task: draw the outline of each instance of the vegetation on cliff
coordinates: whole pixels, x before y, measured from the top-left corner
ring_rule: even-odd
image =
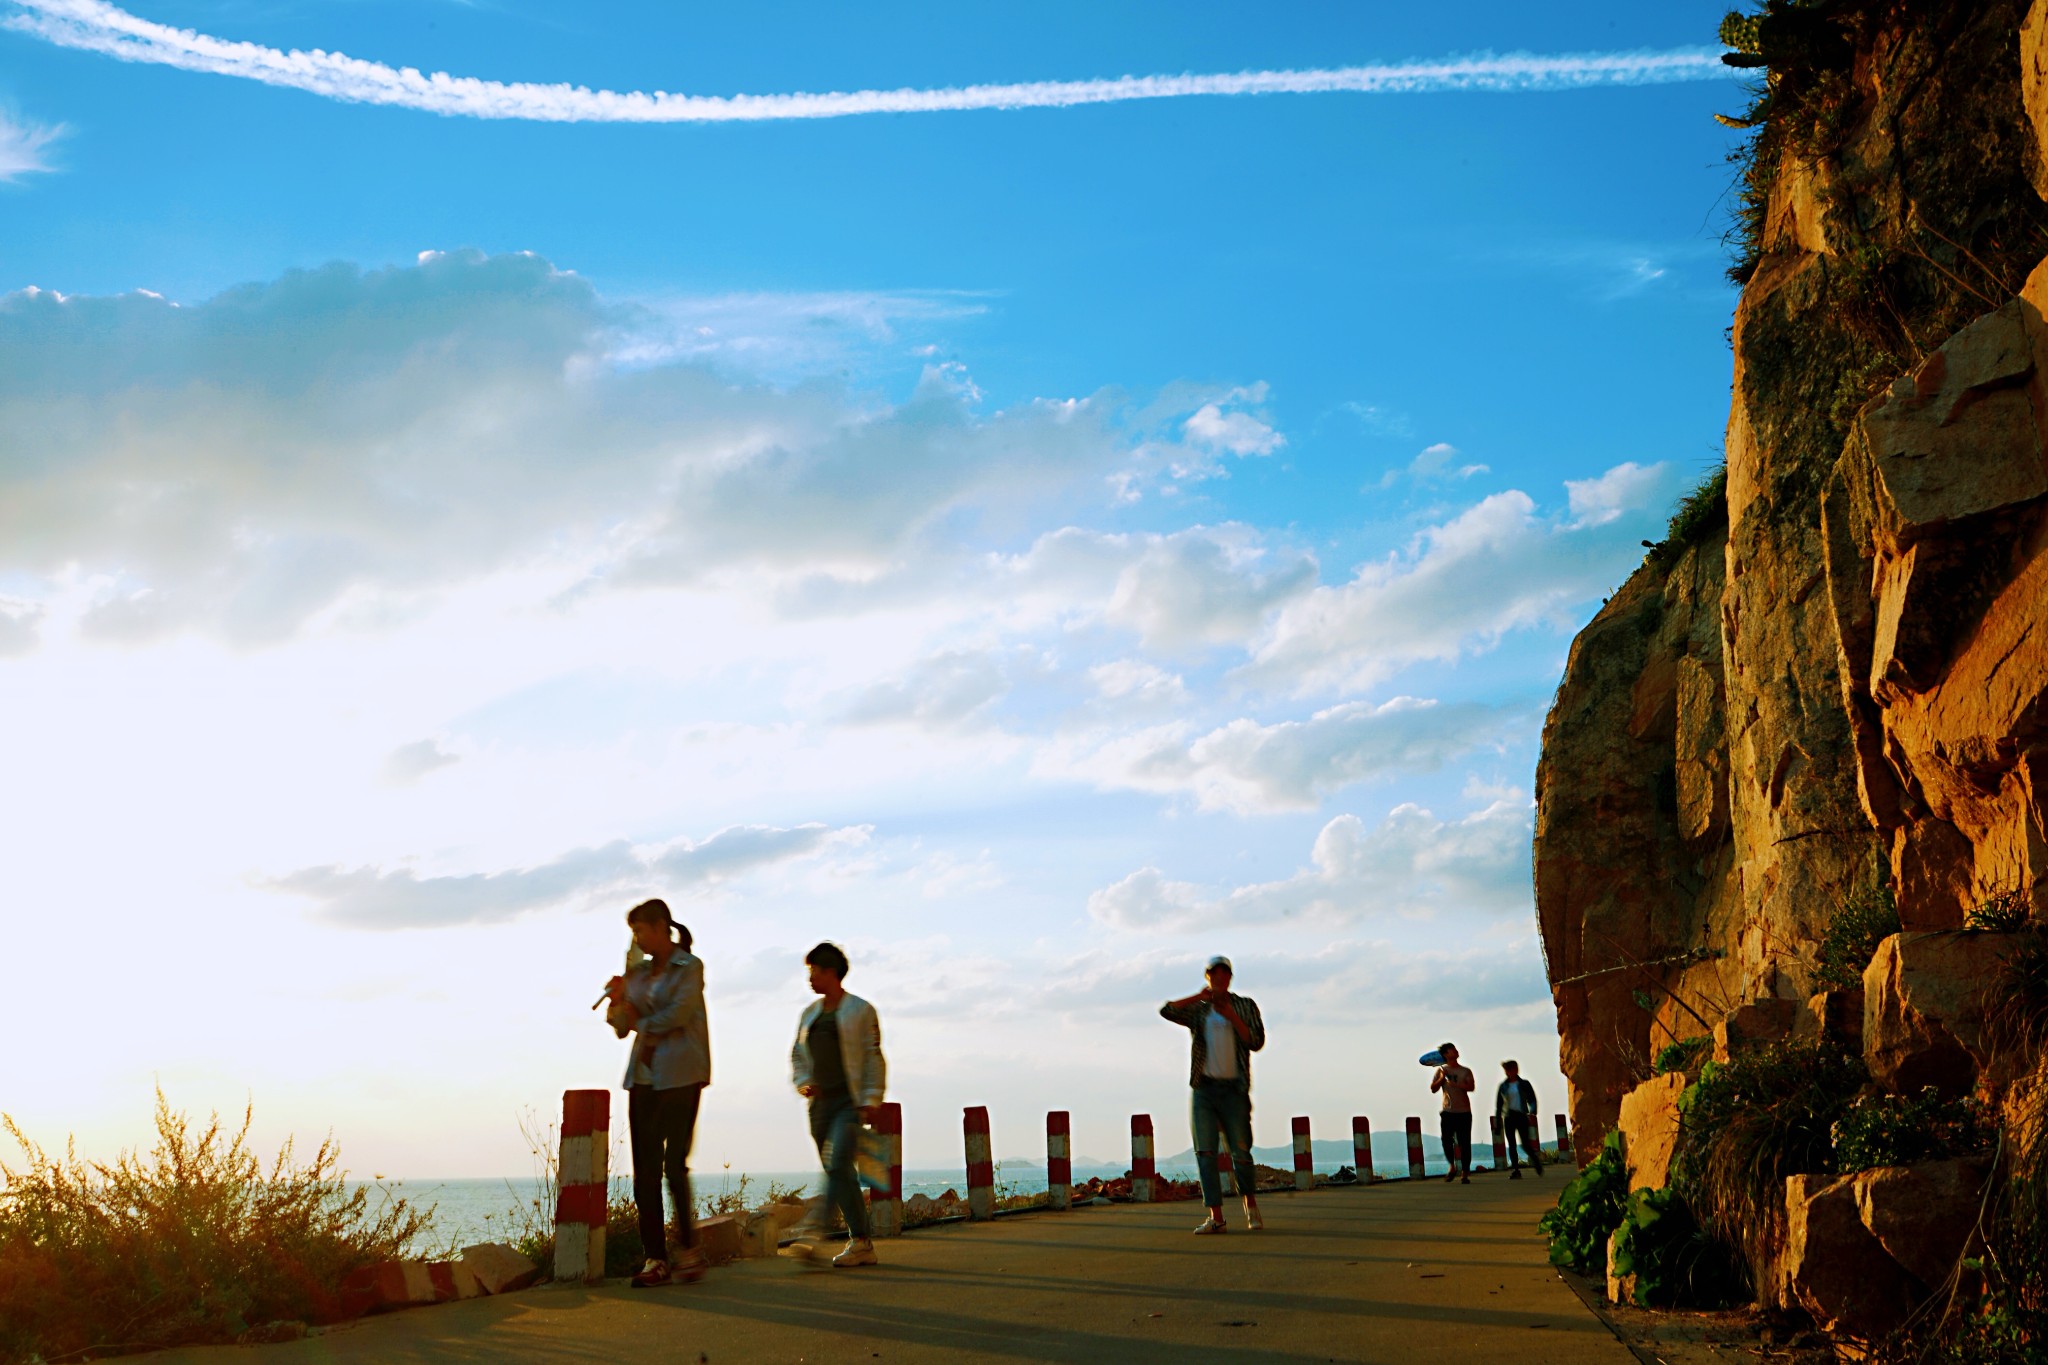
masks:
[[[1796,457],[1778,471],[1795,484],[1785,495],[1809,497],[1841,446],[1855,412],[1895,377],[1914,368],[1960,326],[2011,297],[2048,249],[2048,217],[2028,178],[2032,142],[2015,80],[1978,80],[1974,73],[2018,70],[2018,33],[2025,0],[1930,6],[1902,0],[1770,0],[1752,12],[1729,15],[1721,30],[1743,64],[1763,71],[1749,109],[1734,122],[1754,129],[1734,157],[1737,173],[1730,276],[1746,285],[1770,273],[1775,255],[1798,254],[1798,237],[1773,219],[1793,199],[1811,195],[1827,251],[1800,256],[1801,278],[1769,290],[1744,325],[1743,344],[1753,412],[1779,434],[1773,445]]]

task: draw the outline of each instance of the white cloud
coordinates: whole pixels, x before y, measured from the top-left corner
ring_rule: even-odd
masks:
[[[866,843],[868,826],[834,828],[815,823],[789,828],[733,825],[698,842],[686,840],[643,852],[622,839],[599,847],[574,850],[540,866],[496,872],[422,877],[412,869],[309,867],[257,883],[264,888],[298,894],[319,901],[321,919],[351,927],[381,930],[500,923],[545,909],[582,905],[600,897],[624,894],[675,895],[677,887],[688,889],[720,883],[749,872]]]
[[[1185,703],[1191,696],[1182,677],[1140,660],[1118,659],[1089,667],[1088,676],[1100,699],[1124,709],[1143,710],[1159,710],[1170,709]]]
[[[461,756],[444,750],[436,740],[429,738],[398,746],[387,757],[383,769],[385,781],[394,785],[407,785],[432,772],[459,762]]]
[[[1419,484],[1450,479],[1467,479],[1490,470],[1485,464],[1454,464],[1459,453],[1450,443],[1437,442],[1426,447],[1402,470],[1390,470],[1380,479],[1380,488],[1391,487],[1403,474]]]
[[[0,597],[0,659],[29,653],[38,646],[40,635],[39,628],[45,613],[44,608],[37,603]]]
[[[5,20],[6,26],[53,43],[134,61],[243,78],[350,102],[398,106],[446,115],[567,122],[715,122],[829,118],[863,114],[1069,106],[1143,99],[1282,93],[1413,93],[1443,90],[1540,90],[1729,79],[1715,49],[1543,56],[1509,54],[1333,69],[1144,77],[927,89],[722,96],[595,90],[576,84],[507,83],[385,65],[327,51],[285,51],[146,21],[101,0],[12,0],[20,11]]]
[[[882,406],[815,383],[788,390],[737,384],[697,364],[616,360],[622,327],[639,317],[537,257],[426,253],[416,266],[366,272],[343,266],[294,273],[183,308],[146,294],[90,299],[30,290],[0,298],[0,570],[96,584],[85,632],[131,643],[195,628],[245,644],[277,641],[345,601],[362,616],[406,610],[407,598],[490,572],[556,559],[596,569],[591,585],[698,580],[736,566],[871,576],[928,547],[948,517],[973,510],[985,524],[1024,518],[1043,496],[1093,481],[1130,456],[1108,399],[1035,402],[985,415],[971,381],[955,367],[932,366],[907,402]]]
[[[65,133],[63,126],[47,127],[24,122],[0,109],[0,183],[10,183],[26,175],[49,172],[53,167],[47,155],[49,148]]]
[[[862,687],[838,709],[837,719],[849,724],[913,723],[927,728],[956,726],[968,721],[1007,691],[1009,684],[1001,663],[987,651],[945,651],[919,661],[899,677]]]
[[[1412,803],[1398,806],[1377,829],[1368,830],[1354,814],[1337,815],[1317,835],[1307,867],[1287,879],[1220,889],[1172,879],[1156,867],[1144,867],[1089,896],[1089,914],[1104,925],[1132,931],[1185,930],[1283,923],[1352,924],[1391,915],[1428,915],[1444,909],[1476,910],[1503,916],[1528,912],[1530,900],[1529,842],[1533,825],[1529,802],[1497,802],[1456,821],[1444,821]]]
[[[1445,704],[1402,696],[1379,705],[1353,701],[1320,711],[1305,720],[1264,724],[1243,717],[1189,740],[1183,726],[1170,724],[1101,739],[1095,736],[1050,747],[1040,753],[1035,772],[1088,779],[1103,787],[1192,794],[1201,807],[1246,813],[1312,809],[1327,795],[1354,783],[1399,772],[1427,772],[1482,745],[1498,742],[1516,718],[1515,711],[1472,703]]]
[[[1225,411],[1218,403],[1210,402],[1203,405],[1183,423],[1183,431],[1187,438],[1197,445],[1239,456],[1264,456],[1272,454],[1285,444],[1285,438],[1267,422],[1249,412],[1239,410]]]
[[[1667,466],[1661,464],[1645,467],[1626,461],[1591,480],[1566,481],[1570,512],[1577,527],[1604,525],[1633,510],[1653,505],[1669,483]]]
[[[1611,589],[1639,555],[1637,528],[1623,517],[1657,505],[1670,481],[1670,467],[1662,463],[1644,468],[1626,464],[1570,490],[1574,518],[1562,523],[1541,518],[1531,497],[1517,489],[1491,495],[1453,518],[1420,534],[1406,551],[1360,566],[1347,584],[1320,586],[1283,604],[1240,674],[1246,681],[1296,691],[1360,689],[1418,660],[1450,660],[1511,630],[1547,621],[1564,622],[1568,607]]]

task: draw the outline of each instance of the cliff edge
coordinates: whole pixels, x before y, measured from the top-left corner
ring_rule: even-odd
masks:
[[[1959,929],[1970,909],[1996,899],[2048,923],[2048,204],[2048,0],[1970,5],[1784,4],[1756,35],[1758,84],[1744,176],[1724,497],[1651,553],[1578,637],[1544,730],[1534,846],[1536,900],[1580,1155],[1589,1157],[1665,1043],[1740,1027],[1756,1006],[1818,1022],[1862,1013],[1860,992],[1824,967],[1831,928],[1847,906],[1889,897],[1904,931]]]

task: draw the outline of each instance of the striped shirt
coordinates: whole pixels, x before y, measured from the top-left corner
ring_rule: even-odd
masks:
[[[1208,1077],[1207,1022],[1213,1008],[1205,998],[1182,1008],[1169,1001],[1159,1009],[1162,1017],[1188,1028],[1192,1034],[1191,1087],[1199,1087]],[[1249,1039],[1231,1029],[1235,1042],[1237,1070],[1236,1084],[1249,1089],[1251,1075],[1250,1053],[1263,1048],[1266,1038],[1262,1020],[1257,1006],[1251,998],[1231,993],[1229,997],[1232,1009],[1249,1030]]]

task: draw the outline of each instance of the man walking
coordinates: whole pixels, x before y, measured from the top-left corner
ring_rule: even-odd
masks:
[[[1476,1086],[1476,1078],[1471,1070],[1460,1066],[1458,1049],[1448,1041],[1437,1049],[1444,1060],[1437,1068],[1431,1082],[1431,1093],[1441,1092],[1443,1097],[1440,1118],[1441,1143],[1449,1168],[1445,1177],[1447,1183],[1454,1179],[1468,1184],[1471,1161],[1472,1127],[1471,1095]]]
[[[1247,1229],[1260,1230],[1263,1225],[1256,1199],[1256,1178],[1251,1154],[1250,1053],[1263,1048],[1266,1036],[1256,1002],[1230,991],[1233,973],[1229,958],[1218,955],[1208,962],[1205,990],[1162,1005],[1160,1015],[1191,1030],[1192,1044],[1190,1116],[1197,1166],[1208,1217],[1193,1231],[1200,1236],[1226,1232],[1218,1168],[1218,1140],[1226,1142],[1238,1190],[1243,1196]]]
[[[828,941],[815,946],[805,957],[810,988],[820,997],[803,1012],[792,1053],[792,1074],[797,1091],[808,1100],[810,1126],[827,1182],[821,1219],[829,1224],[830,1210],[836,1206],[845,1219],[850,1240],[831,1262],[837,1268],[876,1265],[866,1206],[856,1175],[856,1159],[862,1127],[878,1118],[885,1091],[886,1070],[876,1013],[870,1003],[845,991],[842,982],[850,967],[843,950]],[[789,1250],[807,1260],[814,1254],[811,1245],[800,1238]]]
[[[1511,1179],[1519,1180],[1521,1175],[1517,1144],[1518,1138],[1526,1149],[1533,1167],[1540,1177],[1544,1174],[1537,1123],[1537,1099],[1532,1084],[1520,1077],[1518,1062],[1508,1059],[1501,1064],[1506,1077],[1497,1088],[1495,1113],[1501,1124],[1511,1165]]]

